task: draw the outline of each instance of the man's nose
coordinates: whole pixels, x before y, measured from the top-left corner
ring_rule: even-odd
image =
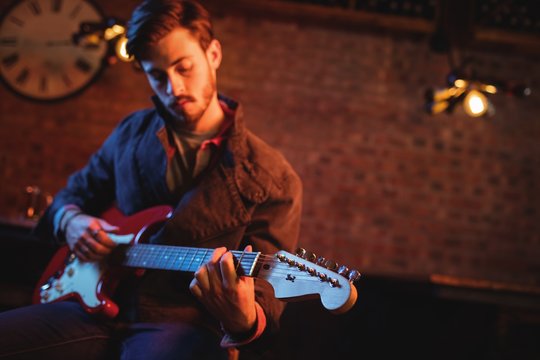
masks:
[[[181,95],[185,92],[185,88],[183,80],[180,76],[178,76],[173,75],[168,77],[167,90],[168,95],[177,96]]]

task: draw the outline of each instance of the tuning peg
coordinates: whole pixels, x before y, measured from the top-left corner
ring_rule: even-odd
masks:
[[[305,259],[311,262],[314,262],[315,261],[317,257],[316,254],[313,253],[308,251],[308,253],[307,251],[304,257]]]
[[[356,270],[351,270],[348,276],[349,280],[352,282],[356,281],[357,280],[361,277],[361,273]]]
[[[339,267],[337,272],[338,272],[339,275],[346,277],[348,277],[349,271],[349,269],[344,265],[343,265]]]
[[[325,263],[325,267],[330,270],[333,271],[334,271],[338,268],[338,264],[335,261],[331,260],[327,260]]]
[[[330,277],[329,282],[332,287],[337,287],[339,285],[339,281],[337,279],[331,278]]]
[[[295,252],[295,253],[298,257],[305,258],[306,250],[303,248],[297,248]]]
[[[289,266],[295,266],[297,264],[295,260],[293,259],[288,259],[287,262]]]
[[[319,256],[316,261],[316,264],[319,265],[324,266],[324,265],[326,261],[326,260],[323,256]]]

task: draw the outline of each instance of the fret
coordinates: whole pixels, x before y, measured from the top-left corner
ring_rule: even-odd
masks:
[[[242,270],[240,273],[249,276],[253,276],[253,272],[255,268],[256,263],[260,254],[259,252],[250,252],[236,251],[232,251],[233,254],[237,259],[239,263],[238,266],[240,266]]]
[[[192,266],[195,259],[197,253],[197,249],[193,248],[189,248],[187,249],[186,260],[187,262],[184,267],[183,270],[188,271],[195,271],[193,270],[192,270]]]
[[[161,257],[162,249],[151,245],[152,246],[152,250],[151,254],[152,254],[150,261],[153,266],[151,267],[156,268],[161,268]]]
[[[204,249],[193,248],[194,252],[190,262],[188,266],[187,270],[195,272],[202,264],[206,257],[199,253],[204,252],[208,252]]]
[[[190,255],[192,249],[190,248],[186,257],[189,258],[191,257],[191,259],[187,265],[187,267],[183,269],[190,272],[191,266],[195,258],[196,252],[196,251],[191,254]]]
[[[130,266],[134,266],[137,265],[138,257],[139,254],[138,247],[131,247],[127,249],[125,254],[124,265]]]
[[[235,266],[235,270],[238,274],[238,267],[242,265],[242,260],[245,254],[245,252],[242,252],[239,259],[237,259],[238,263],[236,267]],[[242,269],[243,270],[244,270],[243,266]]]
[[[173,249],[165,248],[164,250],[163,259],[164,267],[169,270],[171,270],[173,269],[172,264],[174,260],[174,253]]]
[[[168,248],[164,247],[161,247],[157,248],[157,254],[155,260],[155,266],[161,269],[167,269],[167,261],[168,257],[166,249]]]
[[[142,261],[141,265],[145,267],[147,267],[151,268],[153,257],[154,248],[150,245],[149,245],[146,250],[148,251],[143,252]]]
[[[178,248],[177,253],[175,257],[175,262],[177,262],[177,265],[174,266],[174,269],[177,270],[183,270],[183,266],[184,262],[186,259],[185,250],[181,248]]]
[[[180,263],[183,258],[185,258],[183,254],[182,248],[172,247],[168,247],[168,256],[167,263],[168,269],[173,270],[181,270]]]

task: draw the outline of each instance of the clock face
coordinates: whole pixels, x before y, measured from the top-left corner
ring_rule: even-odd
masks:
[[[64,98],[77,92],[89,84],[101,71],[107,51],[106,41],[82,41],[77,44],[73,36],[79,33],[81,23],[103,23],[101,12],[88,0],[22,0],[15,3],[5,14],[0,21],[0,75],[9,88],[26,97],[38,100],[53,100]]]

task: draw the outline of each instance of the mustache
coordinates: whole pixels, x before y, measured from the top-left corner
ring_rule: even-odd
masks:
[[[168,106],[173,106],[181,102],[186,101],[195,101],[195,100],[192,96],[186,95],[182,95],[184,96],[180,96],[172,98],[169,102],[168,100]]]

